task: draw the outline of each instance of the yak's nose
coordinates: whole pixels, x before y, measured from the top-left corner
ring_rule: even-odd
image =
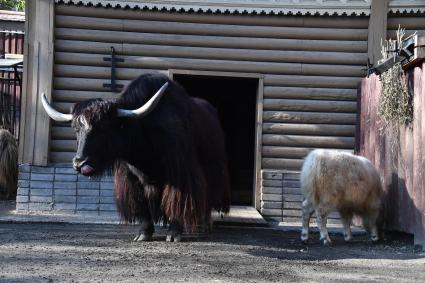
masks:
[[[74,170],[78,171],[79,172],[82,165],[83,165],[84,161],[84,159],[78,156],[75,156],[73,159],[73,166]]]

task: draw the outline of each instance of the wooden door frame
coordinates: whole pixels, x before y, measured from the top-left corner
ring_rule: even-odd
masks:
[[[261,207],[261,163],[262,141],[262,128],[263,106],[263,97],[264,79],[264,75],[256,73],[227,72],[213,71],[183,70],[185,69],[168,69],[168,75],[172,80],[175,75],[183,75],[219,77],[238,78],[250,78],[258,80],[258,84],[256,96],[255,130],[256,134],[255,137],[254,160],[254,177],[253,200],[253,206],[259,211]]]

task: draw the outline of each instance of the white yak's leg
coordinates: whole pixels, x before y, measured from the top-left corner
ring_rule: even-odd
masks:
[[[307,243],[309,236],[309,229],[310,219],[314,211],[312,204],[306,199],[305,199],[302,204],[302,211],[303,223],[301,235],[301,240],[303,243]]]
[[[326,225],[327,225],[327,212],[325,212],[320,210],[316,210],[317,223],[320,233],[320,240],[324,242],[322,243],[325,245],[330,245],[331,243],[331,241],[329,237]]]
[[[347,243],[348,242],[352,240],[351,225],[353,214],[349,212],[340,212],[342,222],[344,230],[344,239]]]

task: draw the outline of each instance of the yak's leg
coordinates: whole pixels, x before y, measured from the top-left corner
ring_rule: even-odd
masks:
[[[181,224],[174,220],[170,222],[169,231],[166,237],[166,241],[169,242],[180,242],[182,238],[182,232],[183,230]]]
[[[324,242],[322,243],[327,246],[331,244],[331,241],[329,237],[326,225],[327,225],[327,212],[319,210],[316,210],[317,223],[320,233],[320,240]]]
[[[211,216],[211,213],[207,213],[204,219],[203,230],[204,233],[210,233],[212,231],[213,223]]]
[[[349,212],[340,212],[342,222],[344,230],[344,239],[347,243],[348,242],[352,240],[351,225],[353,214]]]
[[[301,240],[303,243],[307,243],[309,236],[309,229],[310,219],[314,211],[312,204],[307,199],[303,201],[302,205],[302,209],[303,225],[301,235]]]
[[[147,204],[147,200],[145,199],[144,199],[141,204],[141,212],[139,216],[140,223],[139,235],[133,240],[138,241],[150,241],[152,240],[152,236],[154,232],[154,226],[152,218],[151,213]]]
[[[363,222],[364,226],[366,229],[370,234],[371,240],[375,243],[379,241],[378,231],[377,226],[377,220],[379,212],[380,211],[372,211],[367,215],[365,215],[361,218],[363,218]]]
[[[151,218],[142,220],[141,225],[140,223],[139,235],[136,236],[134,240],[135,241],[152,241],[153,237],[152,236],[154,232],[154,226],[152,220]]]

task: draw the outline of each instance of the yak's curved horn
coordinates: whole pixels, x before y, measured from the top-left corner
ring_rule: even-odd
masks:
[[[153,110],[159,101],[168,86],[169,82],[166,82],[149,101],[147,101],[144,105],[137,109],[133,110],[122,109],[118,108],[117,111],[117,116],[120,117],[137,118],[141,118],[145,116],[151,111]]]
[[[71,121],[72,119],[72,114],[64,114],[59,112],[52,107],[48,102],[44,93],[42,93],[41,97],[41,101],[44,108],[47,113],[53,120],[63,122]]]

